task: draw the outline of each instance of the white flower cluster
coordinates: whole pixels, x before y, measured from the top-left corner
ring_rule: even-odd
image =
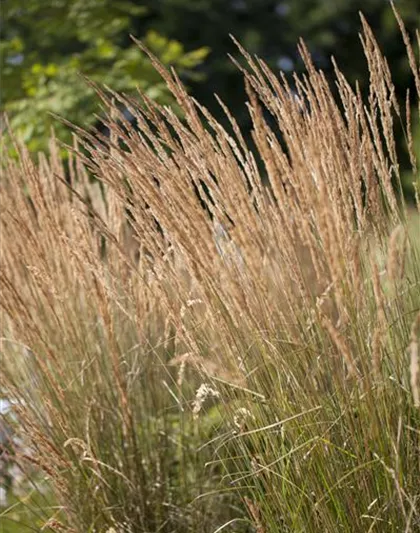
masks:
[[[197,390],[195,398],[193,405],[193,413],[196,418],[201,409],[203,405],[207,398],[211,397],[216,398],[220,398],[220,392],[213,388],[208,384],[204,383],[203,382]]]
[[[245,431],[246,427],[246,423],[247,419],[255,420],[255,418],[251,412],[251,411],[246,408],[242,407],[236,411],[234,416],[233,423],[236,427],[241,432]]]

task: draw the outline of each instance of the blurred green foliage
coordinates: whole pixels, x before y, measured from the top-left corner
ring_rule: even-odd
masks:
[[[246,104],[242,75],[227,57],[229,53],[238,58],[237,48],[230,38],[231,33],[252,54],[256,54],[267,62],[274,72],[283,71],[293,87],[293,72],[302,73],[304,69],[303,63],[298,54],[297,45],[299,38],[303,38],[311,53],[316,66],[323,69],[328,79],[333,80],[334,74],[330,56],[334,57],[348,80],[353,84],[357,81],[362,91],[366,94],[369,80],[367,66],[359,36],[361,28],[360,11],[366,17],[382,50],[389,62],[398,98],[404,110],[407,87],[413,99],[415,92],[414,80],[408,64],[405,46],[389,0],[159,0],[146,0],[141,3],[149,9],[148,17],[143,21],[146,28],[153,28],[170,38],[179,40],[188,48],[210,46],[211,54],[200,68],[206,75],[206,84],[190,83],[190,90],[198,100],[215,114],[216,118],[229,128],[227,121],[213,96],[215,91],[228,106],[244,131],[247,140],[251,142],[249,132],[250,122]],[[403,19],[412,41],[416,42],[415,31],[420,28],[420,0],[394,0],[395,5]],[[400,141],[400,159],[404,170],[403,178],[409,197],[413,194],[411,184],[414,178],[411,172],[404,136],[396,121],[396,136]],[[415,132],[415,149],[420,156],[420,126],[415,108],[412,119]],[[418,55],[420,50],[414,46]]]
[[[302,73],[303,64],[298,55],[297,46],[299,38],[303,37],[312,54],[316,65],[324,70],[328,76],[334,73],[329,57],[334,56],[348,79],[353,82],[358,79],[365,88],[368,82],[366,65],[359,37],[361,28],[360,11],[364,13],[390,63],[399,96],[405,97],[405,87],[414,87],[404,46],[399,29],[388,0],[146,0],[142,2],[149,9],[148,15],[138,27],[152,28],[172,39],[180,40],[187,48],[209,46],[212,52],[202,68],[207,76],[207,86],[192,83],[191,90],[202,103],[216,109],[212,92],[217,92],[242,122],[247,121],[247,111],[244,104],[242,76],[226,56],[230,53],[238,57],[237,48],[228,35],[233,34],[248,51],[261,57],[276,71],[282,70],[289,76],[294,69]],[[420,0],[395,0],[395,4],[404,20],[410,35],[415,39],[415,30],[420,27]]]
[[[158,75],[145,56],[129,37],[133,30],[133,21],[144,18],[148,9],[135,1],[93,0],[53,0],[49,3],[42,0],[4,0],[2,8],[1,64],[2,79],[1,104],[10,117],[12,127],[34,151],[45,148],[52,123],[56,129],[59,139],[70,141],[70,131],[48,113],[56,113],[74,123],[86,127],[96,122],[95,113],[99,112],[98,101],[93,90],[85,81],[84,76],[100,84],[105,84],[115,90],[130,93],[139,87],[151,97],[165,104],[170,101],[169,93]],[[205,46],[187,53],[183,45],[174,39],[169,39],[150,28],[143,33],[137,35],[165,64],[174,66],[181,75],[186,75],[197,80],[198,74],[194,77],[193,69],[204,60],[209,50]]]
[[[353,83],[358,80],[363,91],[367,84],[367,71],[359,36],[361,26],[359,12],[363,11],[390,64],[399,99],[404,103],[407,86],[414,95],[414,81],[408,66],[404,43],[388,0],[76,0],[2,0],[1,64],[2,78],[1,105],[11,118],[13,128],[22,136],[32,150],[44,148],[53,123],[59,138],[69,141],[69,131],[47,112],[53,112],[79,125],[88,126],[96,123],[95,112],[99,112],[98,100],[80,73],[98,83],[107,85],[115,90],[131,93],[138,86],[150,96],[165,104],[171,101],[168,92],[148,60],[130,38],[131,34],[143,41],[165,64],[174,66],[187,84],[191,93],[226,126],[225,116],[212,95],[215,91],[229,107],[246,133],[250,124],[246,106],[242,75],[229,59],[227,54],[239,55],[230,35],[234,35],[250,53],[259,55],[276,71],[283,70],[293,84],[292,71],[302,72],[303,64],[297,54],[297,43],[300,36],[304,37],[316,63],[329,77],[333,72],[330,56],[334,56],[348,79]],[[420,0],[395,0],[395,4],[404,20],[410,35],[414,38],[416,29],[420,27]],[[415,140],[420,146],[420,136]]]

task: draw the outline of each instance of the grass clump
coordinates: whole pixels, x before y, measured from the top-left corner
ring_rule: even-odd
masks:
[[[420,528],[420,381],[419,358],[420,260],[418,214],[411,214],[400,192],[400,171],[394,131],[396,122],[411,146],[409,107],[420,102],[420,67],[400,21],[418,94],[408,96],[407,112],[401,109],[396,99],[389,68],[364,20],[362,38],[370,75],[370,90],[367,100],[347,82],[336,65],[337,97],[321,71],[316,70],[303,43],[299,47],[308,71],[290,87],[285,77],[277,78],[260,59],[244,55],[248,68],[243,67],[256,151],[249,150],[232,116],[221,102],[231,126],[228,132],[201,105],[189,97],[175,73],[169,73],[152,59],[184,113],[183,119],[140,94],[139,102],[99,89],[111,137],[101,139],[78,129],[67,170],[59,160],[56,140],[52,139],[50,153],[33,161],[23,146],[18,145],[19,161],[6,160],[2,178],[2,395],[13,403],[14,429],[20,440],[14,459],[24,470],[31,464],[47,482],[56,503],[45,512],[43,530],[115,532],[318,532],[415,531]],[[135,118],[135,128],[120,109],[128,109]],[[411,149],[414,182],[418,176],[415,155]],[[1,514],[5,524],[10,514],[7,509]]]

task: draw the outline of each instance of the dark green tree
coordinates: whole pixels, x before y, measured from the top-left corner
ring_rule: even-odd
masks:
[[[86,127],[96,122],[95,114],[98,110],[98,99],[81,74],[100,84],[105,84],[117,91],[132,93],[139,87],[151,97],[162,102],[170,102],[170,96],[164,84],[145,56],[130,38],[130,33],[141,39],[165,64],[173,66],[186,78],[194,77],[194,68],[201,63],[208,53],[208,48],[204,47],[188,52],[181,43],[173,39],[169,39],[150,28],[142,27],[142,22],[148,11],[147,6],[133,0],[53,0],[49,3],[42,0],[4,0],[2,6],[1,31],[1,108],[8,113],[14,131],[26,141],[31,151],[45,148],[52,124],[56,128],[59,138],[67,142],[70,138],[70,131],[49,114],[55,113],[72,122]]]
[[[394,69],[397,87],[406,82],[409,74],[404,46],[399,34],[399,30],[388,0],[193,0],[145,0],[141,4],[148,7],[148,15],[141,21],[142,27],[152,28],[169,37],[181,41],[188,47],[210,46],[212,53],[203,68],[208,75],[208,82],[220,94],[233,102],[237,101],[238,74],[227,58],[228,53],[236,54],[236,49],[229,36],[233,34],[247,50],[264,58],[273,68],[288,71],[301,68],[296,46],[299,37],[303,37],[311,51],[318,66],[330,71],[330,56],[334,55],[346,74],[353,79],[365,77],[365,64],[358,35],[361,27],[359,12],[363,12]],[[395,4],[412,35],[420,25],[420,3],[416,0],[396,0]],[[193,88],[198,92],[209,93],[208,87]]]
[[[311,52],[315,63],[329,75],[333,72],[329,56],[334,55],[347,78],[366,86],[366,65],[358,35],[361,27],[359,11],[363,11],[391,65],[398,96],[403,101],[407,87],[414,89],[403,42],[388,0],[80,0],[3,0],[1,28],[2,108],[10,114],[14,128],[22,134],[32,150],[44,147],[51,123],[58,123],[46,114],[53,111],[76,123],[85,125],[94,124],[97,99],[79,73],[119,91],[133,92],[137,86],[162,102],[168,102],[169,95],[150,63],[129,38],[130,33],[141,39],[166,65],[173,65],[187,81],[191,93],[223,122],[223,114],[212,95],[216,91],[229,107],[246,132],[249,123],[244,98],[242,77],[227,55],[239,55],[229,35],[234,35],[248,51],[259,55],[276,71],[282,70],[289,75],[295,70],[301,72],[303,65],[297,53],[298,38],[303,37]],[[420,0],[394,0],[412,37],[420,26]],[[58,125],[60,136],[67,137],[64,129]]]
[[[245,97],[242,76],[227,56],[231,54],[238,58],[239,54],[228,34],[233,35],[251,53],[262,57],[275,72],[281,70],[290,77],[293,71],[302,72],[304,64],[298,56],[297,45],[299,38],[303,38],[311,53],[315,63],[332,80],[333,68],[330,58],[334,56],[340,68],[352,83],[358,81],[362,91],[368,86],[367,67],[359,37],[361,28],[360,11],[366,17],[390,65],[398,98],[404,107],[407,87],[414,94],[415,90],[413,77],[409,67],[405,48],[398,25],[388,0],[154,0],[146,0],[142,3],[149,8],[147,17],[142,21],[143,25],[184,43],[187,48],[210,46],[211,54],[199,68],[206,76],[206,84],[191,83],[190,88],[195,97],[215,114],[219,120],[224,121],[223,113],[213,97],[213,91],[217,93],[228,106],[246,132],[249,124],[249,118],[244,101]],[[394,3],[404,21],[409,34],[415,43],[415,31],[420,28],[420,0],[395,0]],[[420,124],[415,125],[417,148],[420,157]],[[404,139],[401,133],[401,150],[404,155]],[[408,157],[402,159],[408,168]]]

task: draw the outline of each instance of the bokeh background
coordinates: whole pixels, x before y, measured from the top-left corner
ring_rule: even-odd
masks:
[[[239,59],[239,53],[229,34],[235,36],[248,51],[261,57],[277,72],[281,70],[290,77],[293,71],[302,72],[302,63],[297,53],[297,40],[303,36],[317,66],[332,74],[330,56],[334,56],[344,73],[352,83],[358,81],[363,91],[367,83],[366,65],[359,38],[361,10],[364,14],[390,63],[399,99],[405,103],[406,89],[413,85],[402,40],[388,0],[49,0],[3,0],[1,7],[1,111],[7,113],[14,131],[35,151],[46,148],[53,124],[59,138],[65,142],[71,141],[71,131],[49,113],[55,113],[76,124],[86,127],[98,125],[99,101],[83,76],[121,92],[134,93],[138,87],[160,102],[171,103],[171,97],[147,59],[129,36],[138,38],[167,65],[175,67],[191,93],[223,122],[223,115],[213,95],[217,93],[228,106],[246,132],[248,121],[242,75],[230,60],[228,53]],[[412,38],[420,25],[420,0],[394,0]],[[420,127],[415,124],[415,137],[420,150]]]

